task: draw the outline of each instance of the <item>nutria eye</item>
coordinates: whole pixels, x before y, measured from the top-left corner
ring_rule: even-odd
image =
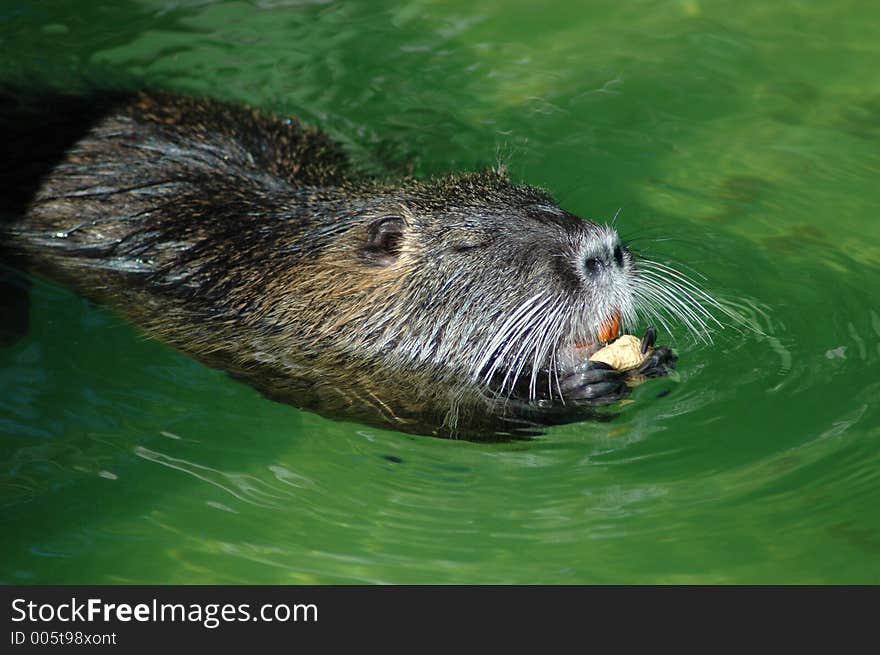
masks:
[[[375,221],[369,226],[367,240],[363,252],[365,258],[368,262],[385,266],[392,264],[397,259],[401,249],[404,231],[406,225],[403,219],[399,217],[385,217]]]
[[[478,248],[487,244],[483,243],[471,242],[463,242],[452,245],[452,250],[456,252],[464,252]]]
[[[620,245],[617,245],[614,250],[614,258],[619,268],[623,268],[624,264],[623,250]]]
[[[448,247],[454,252],[464,252],[488,246],[492,240],[491,235],[476,231],[453,228],[446,236]]]

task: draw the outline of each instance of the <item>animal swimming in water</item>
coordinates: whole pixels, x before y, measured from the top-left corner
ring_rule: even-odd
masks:
[[[613,228],[569,214],[541,189],[511,182],[501,170],[389,181],[357,175],[339,146],[322,132],[257,109],[160,92],[63,95],[17,103],[19,114],[39,105],[41,120],[30,133],[17,124],[2,175],[18,195],[4,203],[6,245],[33,271],[72,286],[85,295],[117,309],[153,337],[253,385],[270,398],[329,416],[416,433],[479,439],[528,433],[542,426],[594,417],[597,406],[621,399],[636,380],[665,375],[676,362],[671,348],[654,344],[655,330],[646,330],[642,345],[645,362],[625,372],[588,358],[623,329],[635,329],[640,315],[673,315],[699,330],[711,320],[706,294],[666,264],[636,257]]]

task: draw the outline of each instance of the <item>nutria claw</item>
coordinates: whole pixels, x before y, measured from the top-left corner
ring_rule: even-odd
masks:
[[[641,355],[648,355],[634,372],[643,377],[660,377],[668,375],[670,369],[674,368],[677,358],[669,346],[655,346],[657,335],[655,326],[648,326],[642,338],[640,349]]]
[[[655,346],[657,335],[656,328],[648,325],[641,340],[640,351],[642,355],[647,355],[641,364],[630,373],[645,378],[662,377],[669,374],[669,369],[674,368],[677,358],[669,346]]]
[[[646,329],[641,341],[640,348],[641,355],[645,355],[652,347],[653,349],[657,336],[655,326],[648,326]]]

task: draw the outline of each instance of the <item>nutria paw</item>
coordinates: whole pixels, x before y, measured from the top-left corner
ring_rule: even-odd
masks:
[[[670,369],[674,369],[677,357],[669,346],[657,346],[638,368],[632,371],[640,376],[650,378],[668,376]]]
[[[648,326],[641,340],[640,351],[642,355],[652,351],[636,369],[627,372],[633,375],[650,378],[667,376],[670,369],[674,369],[677,358],[669,346],[655,346],[657,336],[655,326]]]
[[[628,390],[625,379],[625,374],[602,362],[588,360],[579,365],[559,381],[559,387],[564,400],[569,401],[587,402],[593,404],[604,404],[613,402],[625,396]]]
[[[670,370],[674,368],[677,357],[669,346],[655,346],[657,336],[655,327],[649,325],[641,339],[640,350],[643,355],[649,353],[641,364],[636,368],[620,371],[601,361],[585,360],[559,380],[559,390],[564,400],[592,404],[607,404],[621,399],[629,392],[628,380],[633,380],[636,384],[639,379],[668,376]]]

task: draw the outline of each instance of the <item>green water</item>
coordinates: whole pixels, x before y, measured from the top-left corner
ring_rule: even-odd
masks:
[[[869,2],[509,2],[184,2],[5,1],[0,4],[0,73],[74,86],[82,77],[135,79],[299,114],[344,142],[355,160],[369,170],[413,170],[417,175],[486,166],[503,157],[515,178],[547,187],[570,211],[607,221],[617,212],[620,231],[643,248],[700,272],[713,293],[757,307],[752,319],[763,333],[721,330],[711,345],[693,344],[682,329],[668,336],[680,353],[680,380],[665,398],[645,384],[614,422],[560,427],[528,443],[488,445],[409,436],[325,419],[265,400],[251,389],[145,338],[119,318],[52,284],[33,288],[30,335],[0,353],[0,583],[809,583],[880,583],[880,29],[880,4]]]

